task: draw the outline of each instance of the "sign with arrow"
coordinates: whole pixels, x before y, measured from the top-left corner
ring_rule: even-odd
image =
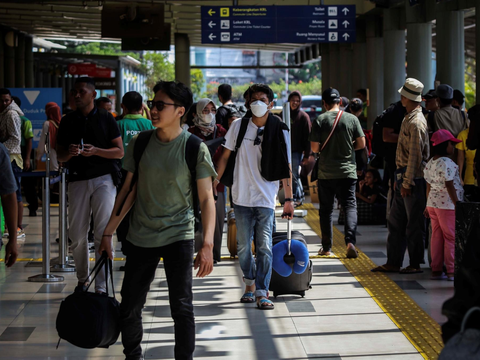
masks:
[[[202,22],[202,44],[251,43],[327,43],[331,42],[340,43],[351,43],[356,41],[355,23],[356,9],[354,5],[337,5],[333,6],[246,6],[233,7],[207,6],[201,6]]]

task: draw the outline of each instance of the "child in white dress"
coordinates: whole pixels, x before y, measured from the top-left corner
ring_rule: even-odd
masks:
[[[431,140],[433,144],[432,149],[433,158],[427,164],[424,170],[424,177],[427,183],[427,207],[425,211],[425,216],[430,217],[432,228],[431,248],[432,260],[431,264],[432,270],[432,279],[436,280],[447,279],[453,282],[454,278],[455,234],[455,209],[457,201],[462,201],[464,192],[459,175],[459,166],[447,156],[454,154],[455,144],[461,141],[457,139],[447,130],[442,129],[437,131],[432,135]],[[447,270],[447,275],[442,272],[444,262]]]

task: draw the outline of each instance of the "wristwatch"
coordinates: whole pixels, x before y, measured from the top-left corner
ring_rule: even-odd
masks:
[[[284,202],[293,202],[294,200],[295,199],[289,198],[285,198]]]

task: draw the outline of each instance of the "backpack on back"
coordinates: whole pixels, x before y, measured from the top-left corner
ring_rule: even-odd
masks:
[[[397,103],[393,103],[379,115],[375,119],[373,125],[372,131],[371,146],[371,152],[376,155],[373,161],[372,167],[379,168],[383,168],[383,160],[386,154],[385,151],[385,143],[383,140],[383,132],[385,115],[396,110]]]

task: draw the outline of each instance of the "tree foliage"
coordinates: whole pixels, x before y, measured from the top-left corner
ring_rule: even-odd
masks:
[[[147,94],[146,94],[149,98],[153,98],[153,88],[156,83],[161,80],[168,81],[173,81],[175,78],[175,73],[174,64],[168,61],[168,55],[165,53],[155,53],[146,53],[143,58],[142,63],[142,69],[146,75],[146,79],[145,84],[147,87]]]

